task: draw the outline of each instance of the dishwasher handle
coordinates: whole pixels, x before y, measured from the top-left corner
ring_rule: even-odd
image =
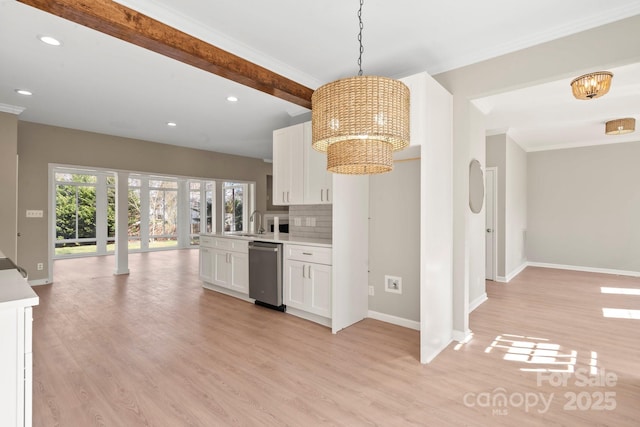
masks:
[[[254,250],[268,252],[278,252],[279,250],[279,248],[275,247],[269,247],[251,246],[250,244],[249,248],[250,250]]]

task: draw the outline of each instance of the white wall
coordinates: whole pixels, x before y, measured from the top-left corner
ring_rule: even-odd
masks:
[[[528,214],[527,251],[530,262],[619,271],[623,272],[640,273],[640,168],[638,164],[640,157],[640,142],[627,143],[528,153]]]
[[[504,260],[506,278],[509,279],[523,269],[527,260],[525,244],[525,239],[527,227],[527,153],[511,138],[507,135],[506,144],[505,215],[505,262]]]
[[[467,190],[466,200],[467,204],[466,212],[467,222],[467,233],[466,238],[469,249],[468,258],[468,278],[469,282],[468,301],[470,304],[483,300],[486,294],[485,270],[486,266],[485,259],[485,253],[486,247],[485,243],[486,209],[483,202],[482,210],[478,213],[473,213],[469,207],[469,199]],[[484,172],[486,168],[486,154],[485,137],[484,116],[473,106],[470,111],[470,148],[469,161],[467,167],[466,179],[469,180],[469,163],[473,159],[478,159]]]

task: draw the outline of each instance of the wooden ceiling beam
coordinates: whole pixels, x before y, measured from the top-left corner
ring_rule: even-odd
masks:
[[[109,0],[17,0],[22,3],[128,42],[263,92],[304,107],[311,109],[311,97],[313,90],[267,69],[214,46],[120,4]]]

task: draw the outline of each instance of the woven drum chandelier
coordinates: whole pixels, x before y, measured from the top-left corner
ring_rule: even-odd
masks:
[[[384,77],[362,76],[362,12],[363,0],[361,0],[358,15],[360,27],[358,38],[360,45],[360,54],[358,59],[359,71],[357,76],[340,79],[322,86],[312,94],[312,145],[314,149],[327,153],[327,171],[343,174],[374,174],[387,172],[393,169],[393,151],[404,149],[409,145],[409,137],[410,95],[408,87],[399,81]]]
[[[597,72],[586,74],[576,78],[571,83],[572,91],[575,98],[582,100],[588,100],[600,97],[609,92],[613,75],[612,72],[604,71]]]
[[[605,129],[605,135],[617,135],[631,133],[635,131],[635,118],[624,118],[620,119],[612,120],[606,122]]]

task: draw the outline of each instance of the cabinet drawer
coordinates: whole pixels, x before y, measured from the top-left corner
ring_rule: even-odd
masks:
[[[214,247],[223,250],[232,251],[237,252],[248,253],[248,241],[246,240],[231,238],[214,238]]]
[[[286,245],[286,258],[293,260],[298,260],[300,261],[314,263],[330,265],[332,264],[332,252],[331,248],[299,245]]]
[[[214,247],[214,238],[210,236],[200,236],[200,246],[210,247]]]

